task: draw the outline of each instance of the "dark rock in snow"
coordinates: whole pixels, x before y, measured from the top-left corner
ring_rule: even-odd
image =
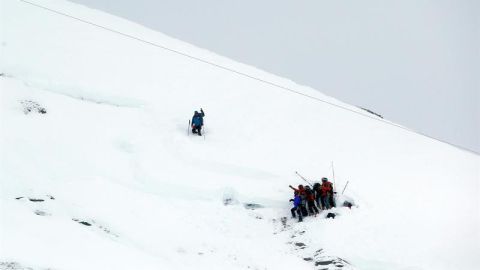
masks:
[[[315,266],[322,265],[329,265],[333,263],[333,261],[316,261],[315,264]]]
[[[29,198],[28,196],[28,200],[32,202],[41,202],[45,201],[45,199],[37,198]],[[51,200],[55,200],[55,198],[54,197],[50,195],[46,195],[47,198]],[[14,198],[17,200],[20,200],[27,197],[21,196],[19,197]]]
[[[113,232],[108,228],[99,224],[92,220],[89,222],[75,218],[72,218],[72,220],[82,225],[89,227],[95,227],[100,230],[107,234],[108,234],[114,237],[119,237],[119,235]]]
[[[224,205],[234,205],[238,203],[237,196],[237,194],[235,190],[230,188],[226,188],[223,192],[223,196],[222,200]]]
[[[281,217],[280,222],[281,220],[282,230],[282,231],[287,229],[289,227],[287,223],[287,217]]]
[[[226,205],[230,205],[234,203],[234,200],[230,198],[224,198],[223,202],[225,206]]]
[[[365,111],[378,117],[383,119],[383,116],[366,108],[360,107],[358,107]]]
[[[38,103],[34,101],[28,100],[23,100],[19,102],[22,104],[24,113],[27,114],[28,114],[32,112],[36,112],[42,114],[43,114],[47,113],[46,109],[43,107]]]
[[[119,237],[120,236],[114,233],[109,229],[103,226],[99,225],[98,228],[102,230],[106,233],[111,235],[115,237]]]
[[[33,212],[37,215],[42,216],[46,216],[49,214],[41,210],[36,210]]]
[[[346,207],[350,208],[351,210],[351,208],[353,205],[354,204],[348,201],[344,201],[343,206]]]
[[[25,267],[16,262],[0,262],[0,270],[34,270],[34,269],[29,267]]]
[[[263,208],[263,206],[259,204],[253,203],[245,203],[244,206],[246,209],[255,210],[253,209]]]
[[[335,219],[336,215],[335,213],[328,213],[326,217],[326,218],[330,218]]]
[[[335,270],[344,269],[344,267],[347,269],[353,269],[351,265],[345,260],[338,257],[322,255],[321,253],[316,253],[315,258],[315,266],[319,266],[318,270],[323,269],[331,270]]]
[[[92,226],[92,224],[88,222],[84,221],[81,221],[77,219],[72,219],[72,220],[77,222],[83,225],[88,226]]]

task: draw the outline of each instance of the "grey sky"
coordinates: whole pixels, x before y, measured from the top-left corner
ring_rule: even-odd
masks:
[[[375,0],[237,0],[233,1],[221,0],[72,0],[77,2],[136,22],[174,37],[236,60],[291,79],[301,84],[308,85],[348,103],[368,108],[383,115],[388,119],[418,131],[480,153],[480,29],[479,25],[480,1],[474,0],[399,0],[395,1]]]

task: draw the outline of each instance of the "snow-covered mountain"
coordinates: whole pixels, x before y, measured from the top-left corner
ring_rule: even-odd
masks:
[[[0,121],[0,269],[327,269],[478,269],[480,265],[480,194],[480,157],[380,120],[361,109],[342,103],[315,90],[222,57],[113,16],[62,0],[0,0],[0,88],[1,92]],[[327,211],[298,223],[290,217],[292,191],[287,186],[303,183],[293,172],[298,171],[314,182],[325,176],[332,179],[331,161],[335,166],[335,183],[339,192],[349,180],[345,195],[356,203],[352,210],[341,206],[331,211],[337,214],[336,219],[325,219]],[[188,135],[188,120],[201,106],[205,111],[205,137]]]

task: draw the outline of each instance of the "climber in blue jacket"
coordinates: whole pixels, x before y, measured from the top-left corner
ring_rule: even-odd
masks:
[[[299,193],[300,192],[295,191],[294,199],[289,200],[292,202],[293,202],[294,207],[291,209],[291,213],[293,218],[296,218],[296,213],[298,214],[299,222],[301,222],[303,221],[303,217],[301,209],[302,201],[302,199]]]
[[[203,118],[205,115],[203,109],[200,109],[200,112],[196,111],[195,110],[194,115],[192,118],[192,123],[191,125],[192,129],[192,133],[196,133],[200,136],[202,135],[201,132],[201,131],[203,124]]]

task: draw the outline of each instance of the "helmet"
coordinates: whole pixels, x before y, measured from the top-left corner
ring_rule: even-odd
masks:
[[[322,180],[322,182],[324,182],[328,181],[328,178],[324,177],[320,180]]]

